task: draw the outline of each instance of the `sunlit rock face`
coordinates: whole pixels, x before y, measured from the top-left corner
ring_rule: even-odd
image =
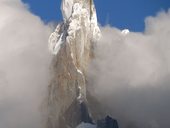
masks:
[[[93,43],[97,41],[100,37],[100,32],[99,28],[97,24],[97,20],[95,8],[92,0],[63,0],[61,5],[63,17],[64,22],[59,24],[56,28],[55,32],[50,35],[49,42],[49,46],[50,50],[54,57],[52,64],[52,68],[51,70],[53,74],[53,78],[49,86],[48,105],[49,109],[48,120],[48,128],[74,128],[82,122],[91,122],[91,116],[87,105],[88,103],[87,99],[86,86],[87,82],[86,80],[86,76],[88,65],[90,61],[93,57]]]

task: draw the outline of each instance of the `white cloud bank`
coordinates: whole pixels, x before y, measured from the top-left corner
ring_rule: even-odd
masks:
[[[120,30],[108,26],[103,28],[102,29],[103,37],[98,44],[95,52],[96,54],[96,58],[93,62],[91,66],[90,73],[91,81],[90,85],[94,85],[95,95],[96,93],[97,97],[106,108],[111,114],[111,115],[117,119],[121,127],[122,128],[170,128],[170,10],[167,12],[161,12],[155,17],[150,17],[146,18],[146,28],[144,33],[139,33],[131,32],[126,34],[122,34]]]
[[[43,128],[45,122],[42,117],[41,113],[42,102],[46,94],[46,88],[48,84],[48,79],[49,77],[48,70],[51,59],[50,55],[49,55],[47,46],[48,38],[51,32],[51,28],[43,23],[38,17],[30,13],[25,5],[19,0],[0,0],[0,128]]]

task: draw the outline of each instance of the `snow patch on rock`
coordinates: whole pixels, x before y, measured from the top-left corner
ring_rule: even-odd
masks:
[[[94,125],[87,123],[82,123],[75,128],[97,128],[96,125]]]

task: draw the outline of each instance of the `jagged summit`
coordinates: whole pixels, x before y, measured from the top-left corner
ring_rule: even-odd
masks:
[[[89,39],[95,40],[99,39],[100,35],[100,30],[97,23],[97,19],[96,12],[93,2],[89,2],[93,0],[63,0],[61,8],[63,16],[63,23],[58,24],[54,33],[52,33],[49,39],[49,46],[50,50],[53,54],[57,54],[59,50],[59,48],[62,43],[67,41],[68,43],[72,40],[69,39],[75,39],[76,33],[78,31],[84,30],[88,36],[90,35]]]
[[[97,19],[96,12],[93,0],[63,0],[61,8],[63,16],[63,22],[57,25],[55,32],[52,33],[49,39],[49,48],[51,52],[54,56],[53,63],[52,67],[53,77],[49,86],[48,107],[49,107],[48,122],[48,128],[74,128],[83,122],[94,124],[95,118],[99,117],[101,112],[95,107],[93,107],[97,102],[87,91],[87,71],[90,61],[93,57],[93,44],[99,39],[101,35],[100,30],[97,23]]]

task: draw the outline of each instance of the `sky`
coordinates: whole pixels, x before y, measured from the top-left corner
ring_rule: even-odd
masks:
[[[95,2],[96,7],[98,15],[98,19],[99,23],[103,26],[104,25],[109,24],[120,29],[124,29],[126,28],[131,30],[129,31],[134,31],[139,32],[144,31],[145,25],[145,18],[148,16],[155,16],[158,12],[163,11],[167,11],[170,6],[170,0],[94,0]],[[52,21],[53,22],[58,22],[62,20],[61,12],[60,10],[61,0],[21,0],[24,2],[28,4],[31,11],[33,13],[41,17],[42,20],[47,23]]]

